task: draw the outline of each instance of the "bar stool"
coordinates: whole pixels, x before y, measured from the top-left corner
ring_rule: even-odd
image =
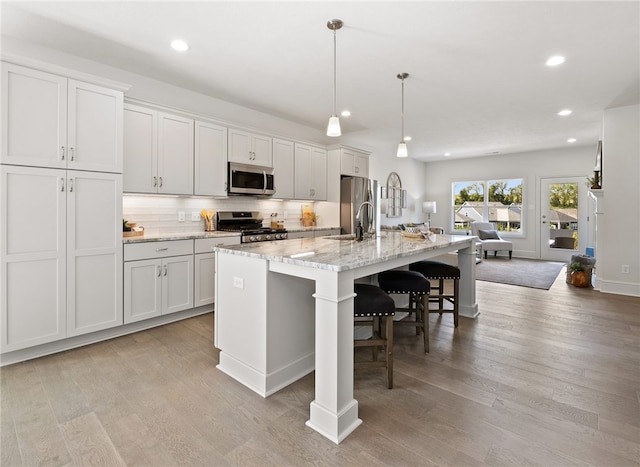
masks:
[[[415,311],[415,320],[400,320],[395,322],[395,326],[415,326],[418,336],[422,330],[423,336],[425,353],[429,353],[429,326],[427,310],[430,291],[430,283],[423,275],[415,271],[399,270],[392,270],[383,272],[378,274],[378,282],[383,291],[389,294],[409,294],[409,308],[396,308],[396,311],[408,311],[410,315]]]
[[[395,304],[392,298],[380,288],[373,285],[355,283],[353,291],[357,294],[354,300],[354,318],[367,318],[367,320],[355,320],[354,324],[360,326],[371,326],[373,334],[371,339],[354,339],[354,348],[361,347],[373,347],[373,361],[354,362],[354,368],[359,368],[372,366],[387,367],[387,385],[390,390],[393,386],[393,317],[395,313]],[[385,361],[378,361],[378,347],[385,347]],[[386,322],[386,329],[383,335],[380,322],[383,317]]]
[[[440,317],[444,313],[452,313],[454,320],[454,327],[458,328],[459,293],[460,268],[440,261],[423,260],[412,264],[408,267],[412,271],[418,272],[430,281],[437,281],[438,286],[431,285],[432,290],[436,290],[438,294],[430,294],[429,301],[438,303],[438,309],[431,308],[427,310],[430,313],[439,313]],[[445,293],[445,280],[453,280],[453,293]],[[445,301],[452,304],[454,308],[444,308]]]

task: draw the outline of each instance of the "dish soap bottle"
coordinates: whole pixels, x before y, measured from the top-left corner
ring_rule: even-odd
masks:
[[[357,241],[362,241],[363,239],[363,228],[360,221],[359,220],[355,230],[356,240]]]

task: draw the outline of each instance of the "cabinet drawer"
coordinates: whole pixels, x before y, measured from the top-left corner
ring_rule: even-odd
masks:
[[[196,254],[213,252],[213,248],[217,246],[227,245],[231,245],[240,244],[240,235],[234,236],[224,236],[211,238],[201,239],[195,239],[195,252]]]
[[[159,258],[182,255],[186,255],[193,254],[193,240],[177,240],[173,241],[168,241],[148,242],[124,245],[124,261],[131,261],[135,260]]]

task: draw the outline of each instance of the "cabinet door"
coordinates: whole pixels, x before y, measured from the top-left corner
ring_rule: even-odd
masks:
[[[130,261],[124,263],[124,324],[138,321],[162,315],[162,259],[152,259],[150,260]]]
[[[162,283],[162,315],[193,308],[193,296],[194,292],[193,275],[194,268],[193,263],[193,255],[186,255],[163,259]]]
[[[295,172],[294,193],[296,199],[312,199],[313,197],[311,183],[311,162],[312,158],[311,153],[311,147],[297,144],[295,144],[294,161],[294,174]]]
[[[258,135],[252,135],[253,149],[253,163],[260,166],[271,167],[273,166],[272,151],[272,138],[266,136]]]
[[[158,136],[157,125],[157,112],[146,108],[127,104],[124,108],[124,155],[123,192],[142,193],[156,193],[158,184],[157,175],[157,140]]]
[[[311,170],[310,174],[312,194],[314,200],[327,200],[327,153],[324,149],[316,148],[311,148]]]
[[[354,171],[355,175],[362,177],[368,178],[369,170],[369,157],[368,155],[356,152],[354,155]]]
[[[194,195],[226,196],[227,170],[227,128],[208,123],[195,121],[195,180]]]
[[[273,196],[277,198],[290,199],[294,197],[294,146],[293,142],[279,139],[273,139],[273,161],[275,184],[276,194]]]
[[[158,192],[168,194],[178,194],[193,195],[194,164],[194,120],[169,114],[158,113]]]
[[[122,213],[122,175],[109,173],[74,171],[67,171],[67,337],[79,335],[121,325],[123,321],[122,300],[122,229],[121,225]]]
[[[67,82],[66,78],[2,62],[2,115],[2,145],[0,161],[9,164],[61,168],[66,167],[67,103]]]
[[[230,129],[228,135],[228,161],[241,163],[245,164],[249,164],[253,163],[252,150],[250,144],[250,134],[240,130]]]
[[[68,146],[67,167],[71,169],[99,171],[105,172],[122,173],[123,165],[123,92],[73,80],[68,81]]]
[[[194,306],[197,307],[214,303],[215,285],[215,253],[195,254],[195,291]]]
[[[355,163],[355,155],[353,151],[346,149],[341,149],[340,153],[341,161],[341,175],[347,175],[352,176],[356,174],[354,167]]]
[[[0,283],[1,331],[0,346],[2,352],[13,351],[61,339],[66,336],[66,183],[64,170],[9,166],[0,166],[1,179],[0,204],[1,229],[0,234]]]

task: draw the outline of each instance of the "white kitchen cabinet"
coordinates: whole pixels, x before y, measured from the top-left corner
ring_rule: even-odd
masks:
[[[122,124],[123,92],[12,64],[2,62],[2,99],[3,103],[2,110],[2,147],[0,161],[5,164],[122,173],[123,167],[122,145],[123,141]]]
[[[68,337],[108,328],[122,324],[122,230],[121,175],[117,174],[1,165],[2,187],[0,207],[2,223],[1,268],[1,310],[2,332],[0,341],[2,353],[22,349]]]
[[[215,291],[215,254],[213,250],[216,246],[240,244],[240,236],[224,236],[212,238],[200,239],[195,239],[195,251],[194,260],[195,273],[194,306],[196,307],[214,303]]]
[[[273,163],[275,183],[275,198],[290,199],[294,198],[294,143],[290,141],[278,139],[273,139]]]
[[[349,148],[341,148],[340,151],[341,175],[356,176],[368,178],[369,168],[369,154]]]
[[[124,108],[124,191],[134,193],[182,194],[193,195],[194,161],[194,120],[131,104],[126,104]]]
[[[295,177],[294,194],[296,199],[321,200],[326,200],[327,196],[327,154],[326,150],[319,148],[295,143],[294,166]]]
[[[195,146],[194,151],[195,176],[194,195],[227,196],[226,186],[227,182],[227,128],[201,121],[195,121]]]
[[[174,241],[147,242],[124,245],[124,324],[129,323],[188,309],[193,308],[193,292],[194,288],[193,279],[193,240],[178,240]]]
[[[273,162],[272,157],[272,138],[267,136],[251,133],[245,131],[234,129],[229,129],[228,138],[228,161],[267,167],[272,167]]]

